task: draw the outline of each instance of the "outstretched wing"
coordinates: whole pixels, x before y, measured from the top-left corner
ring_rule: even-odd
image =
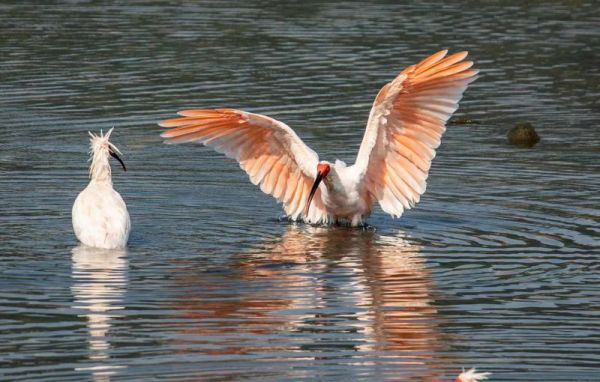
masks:
[[[364,187],[363,191],[377,200],[384,211],[396,217],[416,204],[426,189],[426,181],[429,169],[442,135],[446,129],[445,124],[456,109],[464,91],[469,83],[475,80],[477,71],[470,69],[473,63],[464,59],[468,52],[461,52],[445,57],[448,51],[444,50],[434,54],[421,62],[405,69],[391,82],[382,87],[373,104],[364,137],[360,147],[355,166]]]
[[[284,205],[284,210],[289,217],[296,220],[301,217],[313,182],[316,176],[316,169],[318,162],[318,155],[302,141],[288,125],[267,116],[231,109],[199,109],[197,110],[185,110],[178,113],[181,117],[160,122],[159,125],[171,129],[161,134],[170,143],[199,142],[238,161],[240,165],[249,175],[251,181],[256,185],[260,185],[262,191],[273,196]],[[315,223],[327,221],[327,214],[321,200],[320,191],[317,191],[308,217],[303,219]]]

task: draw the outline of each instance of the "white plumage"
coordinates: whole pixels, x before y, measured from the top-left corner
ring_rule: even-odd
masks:
[[[455,382],[479,382],[485,380],[487,380],[489,375],[491,375],[491,373],[487,372],[481,373],[477,373],[477,369],[473,368],[467,371],[466,372],[463,367],[462,373],[456,378]]]
[[[112,127],[104,136],[101,131],[100,136],[90,133],[90,147],[91,163],[89,172],[90,176],[90,181],[88,185],[78,196],[73,206],[72,213],[73,228],[77,239],[88,246],[108,249],[125,247],[129,237],[131,224],[126,205],[119,193],[113,189],[109,156],[111,156],[119,161],[125,171],[125,166],[118,155],[120,152],[117,147],[108,141],[113,130]]]
[[[305,144],[288,125],[267,116],[231,109],[200,109],[179,111],[180,118],[162,121],[160,125],[171,129],[161,134],[169,143],[200,142],[236,160],[248,174],[252,182],[281,202],[289,218],[316,224],[345,221],[353,226],[362,225],[371,212],[374,202],[378,202],[384,211],[396,217],[416,204],[425,191],[428,172],[448,120],[457,107],[464,91],[475,78],[478,71],[471,69],[472,61],[464,61],[468,52],[459,52],[446,57],[447,51],[443,50],[406,69],[380,90],[372,106],[365,134],[354,165],[348,166],[339,160],[334,163],[319,160],[318,155]]]

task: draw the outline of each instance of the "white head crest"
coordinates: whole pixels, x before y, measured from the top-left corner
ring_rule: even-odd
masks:
[[[116,146],[112,143],[109,140],[111,134],[115,127],[113,127],[105,134],[103,134],[102,129],[99,136],[89,131],[88,133],[90,137],[90,153],[93,159],[95,153],[105,150],[108,151],[110,148],[118,154],[122,154]]]
[[[106,179],[110,180],[111,170],[109,163],[109,156],[112,156],[120,162],[124,170],[126,169],[124,164],[118,155],[123,155],[114,144],[109,141],[110,136],[114,128],[113,126],[105,135],[101,129],[100,136],[88,131],[90,138],[90,158],[91,162],[90,169],[90,176],[92,179],[101,180]]]

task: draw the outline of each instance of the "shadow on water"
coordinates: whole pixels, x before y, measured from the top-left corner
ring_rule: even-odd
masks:
[[[226,270],[206,271],[198,269],[191,264],[177,273],[178,290],[185,291],[177,301],[176,308],[186,320],[176,341],[179,352],[200,355],[203,360],[214,358],[233,361],[256,359],[274,362],[280,377],[284,374],[291,378],[319,377],[324,370],[352,366],[358,378],[363,368],[376,369],[382,378],[407,378],[427,381],[436,380],[442,375],[440,352],[445,346],[437,330],[438,318],[432,299],[432,282],[419,246],[410,243],[401,233],[383,236],[374,232],[342,228],[324,228],[290,225],[282,237],[231,257]],[[256,373],[261,368],[254,364],[252,368]],[[236,368],[229,362],[230,370]]]
[[[80,367],[76,371],[91,371],[94,381],[110,381],[111,376],[115,374],[117,370],[126,367],[111,363],[110,356],[110,329],[116,311],[124,309],[123,297],[127,288],[128,279],[127,275],[128,267],[127,253],[123,250],[113,250],[93,248],[81,245],[72,249],[72,275],[73,283],[71,289],[73,296],[73,308],[82,311],[81,315],[87,318],[89,362],[90,366]]]

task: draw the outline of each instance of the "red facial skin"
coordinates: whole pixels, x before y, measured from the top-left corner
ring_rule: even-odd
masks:
[[[330,170],[330,166],[327,164],[323,163],[319,163],[317,166],[317,172],[324,178],[326,177]]]
[[[310,192],[305,208],[304,213],[306,217],[308,214],[311,202],[320,182],[327,176],[330,170],[330,165],[323,163],[319,163],[317,167],[317,176]]]

